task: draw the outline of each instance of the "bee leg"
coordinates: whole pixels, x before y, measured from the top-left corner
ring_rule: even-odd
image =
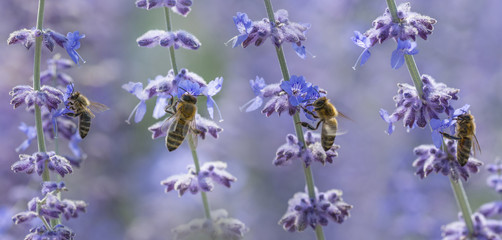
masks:
[[[319,126],[322,121],[318,121],[316,126],[315,128],[308,123],[306,122],[297,122],[297,124],[301,124],[302,126],[307,128],[311,130],[317,130]]]
[[[302,106],[302,108],[306,113],[310,115],[314,118],[318,119],[319,117],[313,112]]]
[[[460,140],[460,138],[458,137],[453,136],[449,134],[442,132],[439,133],[443,135],[443,137],[454,140]]]
[[[69,117],[74,117],[79,116],[77,114],[70,112],[65,113],[63,114]]]

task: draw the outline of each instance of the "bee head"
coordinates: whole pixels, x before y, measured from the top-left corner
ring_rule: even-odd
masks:
[[[328,100],[324,95],[323,97],[321,97],[314,101],[313,106],[317,108],[322,107],[325,105]]]
[[[466,113],[462,114],[456,117],[458,121],[462,122],[466,122],[471,121],[474,119],[472,115],[469,113]]]
[[[186,92],[182,95],[181,99],[182,101],[194,104],[198,103],[197,102],[197,98],[189,93],[187,92]]]

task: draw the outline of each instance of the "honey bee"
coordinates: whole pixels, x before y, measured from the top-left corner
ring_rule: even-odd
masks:
[[[465,113],[458,116],[453,119],[457,120],[456,127],[456,137],[449,134],[442,132],[440,133],[445,137],[457,141],[457,153],[456,155],[458,163],[462,166],[465,166],[468,161],[471,152],[471,148],[475,152],[477,148],[481,153],[479,143],[475,134],[475,130],[476,126],[474,121],[474,117],[469,113]]]
[[[193,134],[193,141],[196,146],[197,137],[196,135],[200,133],[195,124],[195,118],[197,111],[197,98],[187,92],[185,92],[180,99],[178,99],[173,105],[173,99],[171,96],[171,103],[166,107],[165,111],[172,114],[166,121],[167,122],[172,118],[174,119],[169,127],[165,142],[166,142],[166,146],[169,151],[173,151],[177,149],[181,144],[184,140],[189,131]]]
[[[72,92],[66,103],[66,109],[73,111],[64,114],[71,117],[79,117],[79,134],[82,139],[87,135],[90,129],[91,119],[95,117],[92,111],[96,112],[102,112],[109,109],[106,105],[99,103],[90,101],[89,99],[79,92],[72,89]]]
[[[327,151],[331,148],[334,143],[337,134],[338,124],[336,117],[339,115],[344,116],[343,114],[339,113],[332,103],[324,96],[317,99],[312,103],[305,106],[314,106],[314,112],[304,108],[305,111],[313,117],[320,120],[317,123],[316,127],[311,126],[308,122],[299,122],[302,126],[307,128],[311,130],[317,130],[320,124],[322,123],[321,138],[321,143],[324,150]]]

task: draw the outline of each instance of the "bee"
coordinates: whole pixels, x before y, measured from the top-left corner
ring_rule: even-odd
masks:
[[[456,127],[456,137],[449,134],[442,132],[440,133],[445,137],[457,141],[457,150],[456,157],[457,155],[457,160],[461,166],[465,166],[468,161],[471,152],[471,148],[475,152],[477,148],[481,153],[479,143],[475,134],[475,130],[476,126],[474,121],[474,117],[469,113],[465,113],[453,118],[457,120]]]
[[[64,114],[70,117],[79,117],[79,134],[82,139],[87,135],[90,129],[91,119],[95,117],[92,111],[97,112],[102,112],[109,109],[106,105],[99,103],[90,101],[86,96],[77,91],[73,91],[72,87],[72,92],[68,99],[66,103],[66,109],[73,111]]]
[[[193,134],[193,139],[195,146],[197,139],[197,134],[201,133],[196,127],[195,117],[197,112],[197,98],[186,91],[173,105],[173,98],[171,97],[170,104],[166,107],[165,112],[172,114],[166,121],[167,123],[171,118],[173,119],[171,123],[165,140],[167,149],[170,151],[176,150],[181,144],[184,140],[189,131]]]
[[[304,108],[305,111],[313,117],[320,120],[317,123],[316,127],[311,126],[308,122],[299,122],[302,126],[307,128],[311,130],[317,130],[322,122],[321,139],[321,143],[324,150],[327,151],[331,148],[334,143],[337,134],[338,124],[336,117],[339,115],[344,116],[343,114],[339,113],[333,104],[329,100],[329,99],[324,96],[317,99],[312,103],[305,106],[314,106],[314,112]]]

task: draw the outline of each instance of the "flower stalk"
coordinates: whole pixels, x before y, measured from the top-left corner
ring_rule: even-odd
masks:
[[[33,86],[34,90],[36,91],[40,90],[41,86],[40,81],[40,70],[41,56],[42,40],[42,36],[36,38],[35,47],[34,63]],[[35,105],[35,118],[37,135],[38,151],[41,152],[46,152],[46,148],[43,130],[41,112],[39,105]],[[45,0],[39,0],[39,3],[37,17],[37,23],[36,25],[38,30],[42,30],[43,19],[44,13]],[[50,181],[50,176],[49,172],[46,161],[42,176],[43,182]]]
[[[449,178],[453,191],[459,207],[461,211],[470,235],[474,234],[474,229],[472,219],[471,220],[472,212],[465,191],[461,182],[454,179],[450,174]],[[419,95],[422,100],[424,99],[423,94],[423,86],[419,71],[417,67],[413,56],[406,54],[404,55],[408,70],[416,88]],[[396,23],[400,23],[397,13],[397,9],[396,5],[395,0],[386,0],[388,8],[390,12],[392,17],[392,21]],[[443,142],[444,151],[450,154],[446,149],[446,144]]]
[[[191,151],[196,171],[197,176],[198,175],[200,171],[200,164],[199,162],[195,144],[193,138],[191,134],[188,134],[188,141]],[[211,216],[209,204],[206,193],[203,191],[201,191],[201,196],[204,208],[205,217],[210,220]],[[176,61],[174,46],[169,47],[170,53],[170,58],[172,67],[175,75],[178,75],[178,71]],[[167,32],[172,30],[172,26],[170,16],[169,8],[165,7],[164,9],[167,28]]]
[[[303,164],[305,178],[307,186],[308,195],[311,200],[316,199],[313,175],[310,166],[307,166],[305,162]],[[282,46],[275,46],[277,55],[284,81],[289,81],[290,77]],[[303,148],[306,147],[305,139],[303,133],[301,125],[297,123],[301,122],[298,110],[293,117],[293,121],[295,128],[296,135]],[[273,8],[270,0],[264,0],[265,5],[268,17],[271,23],[275,25],[275,20]],[[315,229],[317,240],[325,240],[323,231],[322,226],[318,224]]]

